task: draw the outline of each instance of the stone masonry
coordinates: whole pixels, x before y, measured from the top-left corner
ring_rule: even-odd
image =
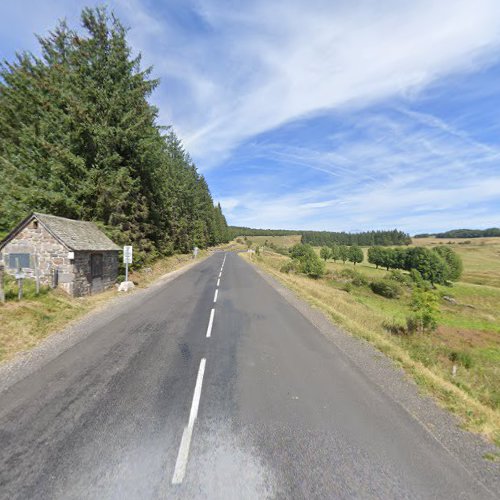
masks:
[[[25,261],[29,253],[29,265],[22,268],[27,278],[35,278],[35,262],[37,261],[41,285],[58,286],[71,295],[77,297],[100,292],[113,286],[118,276],[118,247],[91,223],[34,213],[30,218],[25,219],[0,245],[0,261],[4,262],[6,272],[13,275],[17,272],[12,265],[13,254],[23,254]],[[92,261],[98,263],[93,270]]]

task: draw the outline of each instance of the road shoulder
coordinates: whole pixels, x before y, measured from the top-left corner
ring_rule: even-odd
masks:
[[[0,364],[0,394],[21,380],[35,372],[67,350],[84,340],[96,330],[104,326],[126,312],[136,302],[146,300],[149,296],[153,295],[158,288],[166,285],[194,267],[202,263],[204,258],[189,263],[176,270],[164,274],[144,288],[138,289],[128,294],[115,296],[111,298],[72,322],[61,330],[48,335],[30,350],[21,352],[13,358]]]
[[[464,472],[472,475],[478,480],[492,493],[500,490],[500,464],[484,459],[487,454],[498,453],[498,448],[484,440],[479,436],[460,429],[458,419],[448,412],[438,406],[434,400],[419,393],[417,385],[390,359],[365,340],[354,337],[337,326],[320,310],[312,307],[308,303],[248,259],[242,258],[290,304],[307,319],[324,335],[373,383],[389,397],[399,405],[431,435],[441,446],[463,466]]]

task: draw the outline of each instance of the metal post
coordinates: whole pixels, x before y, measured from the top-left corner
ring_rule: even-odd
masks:
[[[39,268],[38,255],[35,254],[34,259],[35,282],[36,286],[36,295],[38,295],[40,291],[40,277]]]
[[[128,282],[128,262],[126,262],[125,265],[126,266],[125,271],[126,275],[125,273],[125,282]]]
[[[21,300],[23,295],[23,287],[22,272],[22,268],[20,267],[19,260],[20,259],[16,258],[16,262],[17,274],[16,276],[18,284],[18,300]]]
[[[0,263],[0,301],[1,303],[5,303],[4,281],[4,265]]]

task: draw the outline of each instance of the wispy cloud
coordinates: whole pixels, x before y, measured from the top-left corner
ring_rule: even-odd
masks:
[[[500,147],[494,147],[469,138],[467,134],[430,115],[425,115],[425,121],[420,114],[401,109],[395,110],[360,112],[341,119],[351,121],[342,125],[351,133],[344,133],[341,142],[331,142],[322,150],[271,143],[254,146],[254,158],[266,158],[272,165],[273,178],[277,170],[284,176],[295,177],[295,183],[278,195],[274,182],[260,179],[253,187],[234,192],[231,204],[227,209],[230,215],[244,225],[261,225],[265,220],[270,227],[346,230],[401,226],[418,232],[466,224],[483,226],[497,224],[500,204]],[[312,170],[315,183],[310,188],[308,171]],[[287,156],[286,167],[281,163]]]
[[[162,82],[152,99],[159,108],[161,124],[173,124],[233,223],[257,226],[328,229],[356,229],[399,226],[410,231],[442,229],[457,225],[498,225],[500,214],[500,129],[493,110],[499,107],[500,2],[496,0],[362,0],[256,1],[236,3],[231,0],[109,0],[109,4],[129,28],[129,39],[135,51],[142,52],[145,65],[154,65],[154,73]],[[86,0],[67,2],[61,0],[5,2],[0,19],[0,55],[10,58],[15,50],[35,48],[33,33],[45,33],[60,18],[67,17],[73,25]]]
[[[365,105],[395,95],[410,96],[438,78],[459,71],[471,71],[495,58],[499,43],[500,4],[496,0],[390,1],[383,2],[367,1],[355,4],[351,2],[264,2],[244,2],[236,9],[226,2],[188,3],[188,7],[197,11],[209,29],[195,33],[183,48],[175,44],[175,36],[184,36],[171,27],[164,33],[164,43],[158,44],[153,36],[147,45],[149,57],[168,61],[160,67],[167,77],[181,81],[185,99],[170,106],[173,120],[181,131],[190,150],[203,165],[216,164],[242,140],[291,121],[326,109]],[[186,110],[191,102],[196,111]]]

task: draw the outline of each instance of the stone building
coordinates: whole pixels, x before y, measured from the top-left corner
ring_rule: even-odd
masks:
[[[19,224],[0,244],[0,261],[3,260],[7,272],[13,275],[20,266],[28,278],[34,278],[38,272],[42,284],[60,287],[69,294],[76,297],[97,293],[113,286],[118,276],[118,255],[119,247],[115,244],[92,222],[80,221],[38,213],[33,213]]]

